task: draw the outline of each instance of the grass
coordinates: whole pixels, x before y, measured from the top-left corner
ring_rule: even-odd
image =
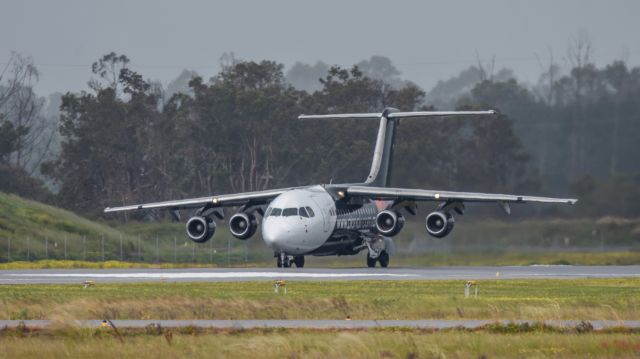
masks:
[[[479,282],[479,295],[477,299],[464,299],[464,281],[373,281],[289,282],[287,295],[276,295],[270,282],[163,283],[101,284],[85,289],[79,285],[0,285],[0,319],[163,319],[343,319],[348,316],[354,319],[490,319],[513,320],[519,319],[538,320],[562,319],[585,320],[640,320],[640,279],[631,279],[527,280],[491,280]]]
[[[38,202],[13,195],[5,194],[0,192],[0,238],[12,237],[17,238],[29,237],[34,238],[48,238],[54,241],[62,241],[65,235],[69,237],[78,236],[97,237],[102,235],[112,238],[118,238],[124,233],[110,226],[92,221],[65,210]]]
[[[424,253],[412,255],[402,254],[391,258],[391,267],[408,266],[500,266],[523,265],[624,265],[640,264],[640,251],[590,252],[574,252],[568,251],[562,252],[534,251],[488,252],[463,252],[447,253]],[[160,262],[156,263],[112,260],[104,261],[58,260],[17,261],[0,263],[0,270],[35,269],[44,269],[53,268],[62,269],[85,268],[101,269],[112,268],[185,268],[192,267],[196,268],[211,267],[274,267],[274,259],[266,254],[261,257],[255,257],[246,262],[236,257],[231,261],[227,261],[223,256],[216,257],[214,261],[198,262]],[[307,257],[305,267],[330,267],[334,268],[363,267],[365,263],[365,252],[359,255],[344,257]]]
[[[62,333],[22,333],[18,335],[1,335],[2,354],[8,358],[41,358],[45,352],[48,358],[103,358],[124,357],[147,358],[174,358],[178,357],[205,358],[215,357],[234,358],[260,357],[265,358],[476,358],[484,357],[501,358],[525,357],[529,358],[548,357],[636,357],[640,349],[640,333],[572,333],[560,334],[552,332],[497,334],[485,331],[464,331],[452,330],[435,332],[414,330],[321,331],[303,330],[259,330],[203,332],[190,331],[173,333],[167,330],[157,334],[134,334],[123,330],[121,338],[107,330],[66,330]]]

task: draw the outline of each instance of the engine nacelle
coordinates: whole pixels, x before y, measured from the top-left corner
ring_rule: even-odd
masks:
[[[249,213],[240,212],[233,215],[229,220],[229,229],[233,236],[241,240],[245,240],[251,237],[256,233],[258,226],[257,221],[254,215]]]
[[[215,233],[216,225],[212,218],[201,216],[194,216],[189,219],[186,224],[186,232],[188,237],[193,241],[197,243],[203,243],[209,240]]]
[[[434,237],[438,238],[442,238],[449,234],[452,230],[454,226],[455,221],[453,216],[449,212],[436,211],[427,215],[426,219],[426,229],[429,234]]]
[[[400,232],[404,225],[405,220],[403,216],[399,212],[392,210],[385,210],[381,212],[376,216],[375,224],[377,231],[382,235],[390,237],[394,236]]]

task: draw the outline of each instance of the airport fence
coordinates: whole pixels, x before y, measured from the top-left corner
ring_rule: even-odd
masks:
[[[4,262],[50,260],[77,260],[97,262],[113,261],[156,263],[208,263],[220,265],[228,265],[244,263],[269,258],[271,254],[263,250],[252,250],[248,241],[242,241],[231,239],[212,240],[201,244],[195,243],[183,237],[175,236],[121,236],[114,238],[100,234],[96,236],[79,235],[53,239],[47,237],[37,238],[28,236],[0,238],[0,242],[4,249],[4,255],[0,255],[0,261]]]
[[[27,236],[0,237],[0,262],[52,260],[74,260],[96,262],[114,261],[148,263],[198,263],[222,266],[269,262],[273,260],[273,252],[267,248],[258,236],[245,241],[236,239],[226,233],[221,233],[205,243],[194,243],[183,235],[168,233],[161,235],[137,235],[125,234],[116,236],[99,233],[72,234],[54,238]],[[526,243],[494,241],[486,241],[475,243],[457,243],[453,240],[440,240],[422,237],[396,238],[396,256],[413,257],[423,255],[444,255],[475,258],[480,254],[490,256],[495,254],[514,253],[548,253],[571,252],[587,253],[604,252],[640,252],[639,245],[610,245],[605,242],[569,244],[562,240],[535,246]]]

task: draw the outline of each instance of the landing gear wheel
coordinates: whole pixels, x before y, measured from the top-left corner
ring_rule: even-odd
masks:
[[[297,268],[303,268],[305,263],[305,259],[304,256],[298,256],[294,257],[294,262]]]
[[[389,255],[386,251],[382,251],[379,257],[378,256],[378,260],[380,263],[381,267],[386,268],[388,267],[389,263]]]
[[[367,265],[370,269],[371,268],[375,267],[377,260],[377,258],[371,258],[371,257],[367,255]]]
[[[283,253],[281,253],[276,255],[277,261],[277,267],[280,268],[287,268],[291,267],[291,258],[285,254]]]

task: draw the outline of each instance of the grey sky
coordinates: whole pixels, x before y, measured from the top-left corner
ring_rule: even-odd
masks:
[[[314,64],[318,59],[330,64],[349,65],[376,54],[390,57],[405,77],[428,89],[439,79],[445,79],[476,62],[476,50],[487,63],[495,53],[497,67],[512,67],[521,80],[535,82],[540,71],[534,53],[546,58],[550,46],[557,60],[562,64],[569,38],[586,31],[593,42],[596,63],[603,64],[622,57],[634,66],[640,62],[640,20],[640,1],[513,1],[449,1],[435,2],[412,0],[380,1],[307,1],[301,0],[275,1],[159,1],[83,0],[69,1],[1,0],[0,5],[0,62],[6,62],[12,50],[32,56],[42,74],[38,90],[42,95],[55,91],[77,91],[85,88],[90,75],[90,63],[111,50],[129,55],[132,67],[148,78],[161,80],[165,84],[177,76],[183,68],[193,69],[207,77],[217,72],[219,57],[226,52],[234,52],[237,58],[248,60],[272,59],[289,66],[298,61]]]

